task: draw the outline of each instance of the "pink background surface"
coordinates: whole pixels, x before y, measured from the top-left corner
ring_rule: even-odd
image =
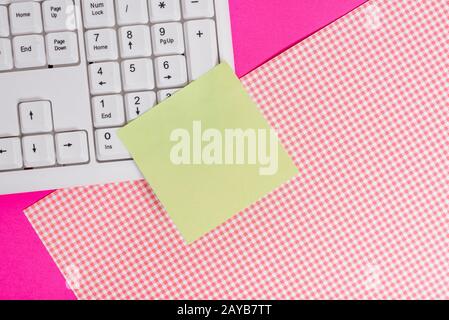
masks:
[[[234,39],[235,62],[238,75],[242,76],[277,54],[361,4],[366,0],[337,0],[333,1],[319,0],[285,0],[281,2],[272,0],[230,0]],[[50,192],[39,192],[27,194],[0,197],[0,299],[75,299],[73,293],[66,288],[65,281],[59,271],[22,212],[24,209]]]

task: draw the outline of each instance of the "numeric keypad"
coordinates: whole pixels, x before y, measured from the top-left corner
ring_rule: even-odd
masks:
[[[115,135],[116,129],[125,123],[135,119],[154,106],[157,101],[161,102],[183,87],[209,70],[218,63],[218,54],[213,0],[186,1],[174,0],[113,0],[103,1],[83,0],[83,8],[86,46],[92,102],[93,125],[95,132],[97,160],[109,161],[129,158],[129,154],[123,151]],[[115,17],[111,12],[115,9]]]

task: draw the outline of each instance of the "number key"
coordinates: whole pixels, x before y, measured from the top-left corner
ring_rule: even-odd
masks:
[[[157,55],[184,54],[184,44],[183,31],[181,23],[167,23],[165,24],[157,24],[152,27],[152,38],[153,40],[154,54]]]
[[[104,129],[96,130],[96,153],[98,161],[102,161],[119,160],[132,158],[129,153],[120,140],[117,135],[118,128],[112,128],[110,129]]]
[[[155,93],[150,91],[144,92],[139,92],[127,94],[125,97],[126,112],[127,118],[128,123],[141,115],[153,107],[156,103],[156,97]]]
[[[125,91],[150,90],[154,88],[153,66],[150,59],[137,59],[135,60],[127,60],[122,62],[123,85]]]
[[[187,83],[187,76],[185,56],[180,55],[175,56],[161,57],[155,59],[156,71],[156,79],[158,88],[169,88],[173,87],[182,86]]]
[[[150,31],[148,26],[131,26],[129,27],[123,27],[119,29],[120,49],[122,58],[147,57],[151,55]]]
[[[92,99],[93,116],[94,126],[97,128],[109,127],[116,126],[120,126],[124,124],[125,120],[123,104],[123,99],[121,95],[111,95],[107,96],[97,96]]]
[[[179,90],[181,89],[179,88],[173,88],[171,89],[167,89],[158,91],[157,95],[159,103],[169,98]]]
[[[96,63],[89,65],[89,77],[91,92],[94,95],[101,94],[118,93],[121,91],[121,87],[120,70],[118,62],[107,62],[105,63]]]
[[[115,60],[118,58],[117,45],[116,35],[116,31],[112,29],[99,29],[97,30],[93,30],[86,32],[86,38],[87,60],[91,62],[110,60]]]

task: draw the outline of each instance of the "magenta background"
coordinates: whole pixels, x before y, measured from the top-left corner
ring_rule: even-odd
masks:
[[[235,56],[235,62],[238,75],[242,76],[280,52],[333,21],[367,0],[283,0],[282,2],[273,0],[230,0]],[[73,293],[66,288],[64,279],[22,212],[27,207],[43,197],[50,192],[39,192],[26,194],[9,196],[0,196],[0,299],[75,299]]]

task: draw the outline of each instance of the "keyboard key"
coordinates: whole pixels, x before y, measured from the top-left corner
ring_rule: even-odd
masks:
[[[97,96],[92,99],[93,117],[94,127],[99,128],[111,127],[116,126],[122,126],[125,122],[125,117],[124,112],[123,99],[121,95],[111,95],[107,96]]]
[[[86,29],[97,28],[112,27],[115,25],[115,21],[113,0],[82,0],[83,10],[84,24]]]
[[[22,144],[24,161],[24,165],[26,168],[30,168],[52,166],[56,164],[55,151],[54,140],[52,134],[47,134],[45,135],[27,136],[22,139]]]
[[[19,112],[21,123],[21,129],[23,134],[44,133],[51,132],[53,128],[51,106],[50,101],[36,101],[32,102],[26,102],[19,104]]]
[[[121,57],[124,58],[147,57],[151,56],[151,48],[150,31],[148,26],[131,26],[120,28],[119,32],[120,48]]]
[[[96,153],[98,161],[106,161],[115,160],[130,159],[131,157],[129,153],[122,143],[118,137],[116,133],[119,128],[112,128],[108,129],[104,129],[96,130]]]
[[[97,30],[93,30],[86,32],[86,38],[87,60],[90,62],[110,60],[114,60],[118,59],[118,55],[116,35],[116,31],[112,29],[99,29]]]
[[[153,67],[151,59],[137,59],[135,60],[127,60],[122,62],[122,68],[123,82],[124,90],[127,91],[150,90],[154,88],[154,84]]]
[[[170,89],[162,90],[158,91],[157,95],[159,103],[170,97],[179,90],[181,89],[179,88],[172,88],[174,89]]]
[[[214,16],[214,0],[181,0],[182,3],[183,15],[185,19],[193,19],[206,18],[210,18]]]
[[[0,6],[0,37],[8,37],[9,35],[9,25],[7,8],[4,6]]]
[[[0,139],[0,171],[7,170],[19,169],[23,167],[21,144],[19,138],[8,138],[4,139]]]
[[[177,21],[181,19],[181,13],[180,9],[179,0],[165,0],[163,1],[159,0],[148,0],[149,4],[150,22],[155,23],[169,21]]]
[[[73,132],[59,133],[55,135],[56,151],[56,157],[58,164],[65,165],[80,164],[89,162],[89,153],[87,135],[86,131],[79,131]]]
[[[17,2],[11,4],[9,8],[10,15],[11,33],[14,35],[19,35],[33,33],[41,33],[43,28],[42,27],[42,21],[40,5],[38,2]]]
[[[120,93],[121,89],[120,68],[118,62],[107,62],[105,63],[97,63],[89,65],[89,77],[91,92],[94,95],[116,93]]]
[[[126,94],[125,99],[126,111],[127,121],[129,122],[135,119],[156,105],[156,96],[154,92],[150,91],[146,91],[144,92],[138,92]]]
[[[76,29],[75,7],[73,1],[74,0],[50,0],[43,2],[42,6],[43,16],[44,28],[46,32],[63,31],[72,31]]]
[[[175,56],[160,57],[155,59],[156,73],[156,80],[158,88],[168,88],[180,86],[184,86],[187,82],[187,77],[186,64],[185,57],[181,55]]]
[[[7,70],[9,70],[13,68],[13,63],[12,54],[11,43],[9,39],[0,39],[0,71]]]
[[[184,45],[183,32],[181,23],[167,23],[165,24],[158,24],[153,26],[152,29],[153,49],[155,55],[184,54]]]
[[[142,24],[148,24],[148,15],[147,0],[117,0],[115,1],[117,16],[117,21],[119,25]]]
[[[60,65],[73,64],[79,62],[77,39],[77,35],[73,32],[63,32],[59,33],[51,33],[46,36],[47,52],[48,64],[53,65]]]
[[[195,80],[218,64],[219,62],[216,33],[215,22],[212,20],[207,19],[203,20],[199,20],[189,21],[184,24],[185,28],[186,48],[186,54],[189,73],[189,77],[191,80]]]
[[[37,67],[46,65],[46,57],[44,41],[43,36],[39,35],[29,35],[27,36],[21,36],[13,38],[13,46],[15,66],[18,68],[26,68]]]

